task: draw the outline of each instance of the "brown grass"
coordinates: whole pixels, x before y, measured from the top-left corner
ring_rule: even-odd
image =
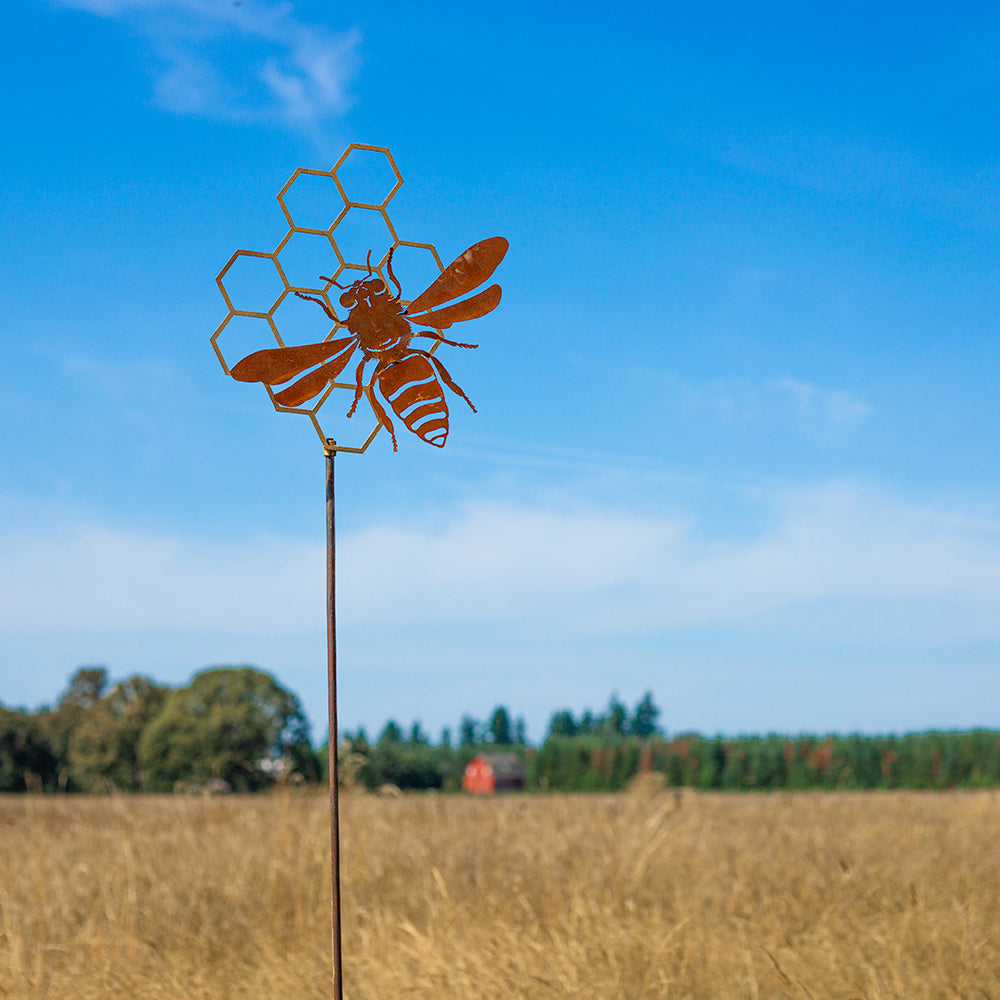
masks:
[[[389,799],[349,795],[343,803],[345,996],[351,1000],[631,998],[850,998],[1000,998],[1000,796],[994,793],[890,793],[673,796],[670,792],[645,795],[469,798],[429,796]],[[8,797],[0,799],[0,996],[12,998],[122,998],[290,1000],[329,997],[327,806],[322,796],[308,793],[229,799]]]

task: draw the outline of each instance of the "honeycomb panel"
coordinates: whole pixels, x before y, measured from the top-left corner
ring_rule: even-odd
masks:
[[[387,208],[404,181],[388,149],[352,143],[329,171],[297,168],[276,197],[289,227],[273,252],[238,250],[216,278],[229,312],[210,340],[226,374],[239,362],[263,351],[264,361],[253,359],[250,381],[260,382],[277,411],[305,415],[328,451],[365,452],[382,427],[375,408],[373,382],[377,354],[362,365],[360,397],[357,388],[358,369],[365,357],[357,337],[345,326],[353,306],[342,306],[339,298],[351,284],[378,273],[394,300],[397,294],[386,263],[393,249],[392,271],[402,287],[398,300],[405,307],[445,271],[434,245],[399,239]],[[421,349],[434,353],[441,344],[420,339]],[[299,405],[281,405],[275,396],[292,389],[284,398]],[[393,416],[397,434],[407,429],[398,415]],[[346,415],[357,397],[359,402],[352,417]]]

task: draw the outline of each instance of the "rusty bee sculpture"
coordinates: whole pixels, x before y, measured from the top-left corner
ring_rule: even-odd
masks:
[[[472,349],[478,346],[445,339],[440,332],[455,323],[484,316],[499,304],[502,290],[497,283],[463,301],[443,305],[486,282],[508,250],[508,240],[498,236],[478,242],[454,260],[427,289],[404,308],[400,300],[402,289],[392,270],[392,249],[387,260],[387,272],[397,290],[394,297],[368,263],[368,275],[345,287],[323,275],[322,279],[344,290],[339,303],[350,311],[345,321],[340,321],[321,298],[297,292],[300,297],[318,303],[330,319],[349,330],[350,336],[317,344],[259,350],[240,361],[230,370],[234,379],[277,386],[309,369],[313,369],[273,397],[280,405],[295,407],[315,397],[343,371],[358,350],[363,355],[355,371],[355,396],[347,417],[353,416],[364,392],[364,369],[374,360],[369,397],[377,417],[390,433],[394,451],[398,448],[393,422],[373,390],[377,390],[408,429],[429,444],[443,448],[449,432],[448,410],[442,383],[476,409],[442,363],[428,351],[410,345],[412,337],[425,337],[446,345]],[[414,331],[410,324],[434,328]]]

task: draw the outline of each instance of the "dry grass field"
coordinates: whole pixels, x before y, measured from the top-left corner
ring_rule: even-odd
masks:
[[[498,1000],[564,998],[825,998],[1000,998],[1000,795],[985,792],[732,795],[527,796],[479,799],[427,795],[392,799],[350,795],[343,801],[345,996],[351,1000]],[[179,797],[0,797],[0,996],[7,998],[120,998],[294,1000],[329,997],[327,804],[321,794],[310,793],[197,800]]]

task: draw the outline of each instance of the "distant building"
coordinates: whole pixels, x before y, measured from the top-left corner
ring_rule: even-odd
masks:
[[[462,783],[463,790],[471,793],[490,794],[496,792],[522,790],[525,785],[525,776],[523,762],[514,754],[484,754],[472,758],[467,765],[463,774]]]

